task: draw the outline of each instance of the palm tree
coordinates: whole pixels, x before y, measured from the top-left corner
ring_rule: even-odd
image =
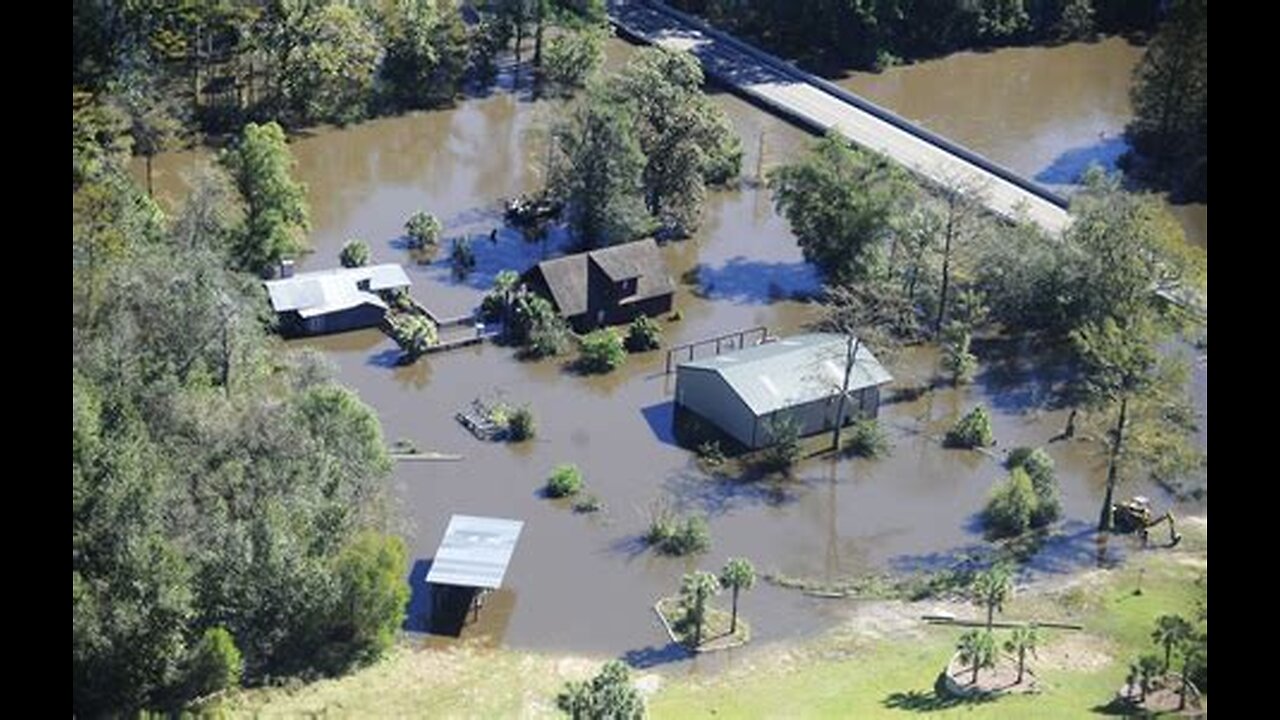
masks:
[[[980,631],[975,629],[966,632],[960,637],[957,647],[962,663],[971,664],[972,670],[971,685],[976,684],[979,670],[981,668],[994,666],[995,656],[995,642],[990,631]]]
[[[1179,704],[1177,709],[1180,711],[1185,709],[1187,689],[1189,684],[1189,671],[1192,666],[1198,664],[1202,659],[1205,647],[1206,635],[1199,638],[1189,638],[1182,643],[1181,652],[1183,660],[1179,693]]]
[[[972,591],[976,601],[987,608],[987,633],[991,632],[993,628],[993,615],[997,609],[1002,611],[1004,602],[1013,594],[1013,578],[1011,569],[1003,563],[998,563],[987,571],[978,575],[975,579],[972,587]]]
[[[1165,652],[1162,672],[1168,672],[1171,665],[1171,657],[1173,649],[1190,638],[1193,631],[1191,624],[1185,619],[1179,615],[1161,615],[1156,622],[1156,627],[1152,634],[1153,641],[1162,646]]]
[[[1035,651],[1039,641],[1038,627],[1034,622],[1025,627],[1014,628],[1010,639],[1005,644],[1005,649],[1010,652],[1016,652],[1018,659],[1018,673],[1016,683],[1020,684],[1023,680],[1026,654],[1029,650],[1035,656]]]
[[[684,575],[681,588],[680,602],[685,612],[686,621],[694,624],[694,648],[701,644],[703,626],[705,622],[707,600],[719,592],[720,584],[718,579],[714,574],[703,571],[699,571]]]
[[[1140,695],[1139,696],[1139,702],[1144,702],[1146,694],[1150,688],[1151,682],[1160,671],[1160,658],[1152,654],[1144,654],[1139,658],[1136,669],[1138,674]]]
[[[722,570],[720,578],[720,583],[723,587],[732,589],[732,612],[730,634],[736,633],[736,624],[739,590],[744,589],[751,589],[755,583],[756,577],[754,568],[748,560],[739,558],[731,558]]]

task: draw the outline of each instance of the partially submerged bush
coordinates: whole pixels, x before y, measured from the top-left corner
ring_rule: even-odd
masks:
[[[644,315],[640,315],[629,325],[626,340],[626,349],[630,352],[642,352],[659,348],[661,344],[661,330],[656,322]]]
[[[684,518],[683,522],[677,522],[672,525],[669,533],[656,545],[659,551],[667,555],[681,556],[706,552],[710,546],[710,538],[709,529],[705,520],[701,516],[692,515]]]
[[[699,458],[708,465],[713,467],[718,466],[724,463],[726,458],[721,448],[718,440],[708,440],[698,445],[696,451]]]
[[[341,248],[339,260],[342,266],[346,268],[350,268],[361,267],[367,265],[371,256],[371,252],[368,245],[359,239],[351,239]]]
[[[993,444],[994,440],[990,417],[985,408],[979,405],[959,420],[948,432],[945,439],[945,445],[949,447],[968,448],[985,447]]]
[[[406,234],[411,248],[420,249],[428,245],[434,245],[438,243],[443,227],[440,221],[433,215],[424,211],[420,211],[413,214],[408,220],[405,225]]]
[[[1007,479],[995,488],[984,512],[984,522],[991,537],[1009,537],[1019,535],[1031,527],[1031,523],[1037,507],[1037,499],[1030,477],[1022,467],[1013,469]]]
[[[512,304],[511,311],[511,322],[508,328],[508,336],[510,341],[522,346],[526,355],[533,358],[553,356],[562,353],[568,345],[569,331],[567,324],[558,314],[552,304],[542,297],[528,293],[518,294]]]
[[[587,513],[599,511],[604,506],[601,501],[595,494],[587,494],[574,502],[573,511],[581,513]]]
[[[853,454],[867,458],[876,458],[887,454],[890,448],[887,438],[884,432],[875,419],[868,418],[855,421],[849,431],[847,442],[847,447]]]
[[[477,261],[469,239],[463,237],[452,240],[451,260],[453,273],[457,278],[464,278],[475,268]]]
[[[568,497],[581,491],[584,484],[581,472],[574,464],[562,464],[555,468],[547,482],[546,490],[549,496],[555,498]]]
[[[409,359],[415,359],[437,343],[438,338],[435,324],[425,317],[412,314],[388,314],[387,319],[391,329],[392,337]]]
[[[582,339],[578,364],[581,371],[593,373],[604,373],[609,372],[621,365],[626,360],[626,352],[621,337],[609,329],[605,328],[590,333]]]
[[[1058,484],[1056,479],[1054,461],[1043,448],[1018,447],[1011,452],[1005,463],[1009,469],[1022,468],[1030,478],[1037,500],[1037,505],[1031,520],[1032,525],[1038,527],[1052,522],[1060,516],[1061,508]]]
[[[511,412],[507,425],[510,440],[521,441],[533,438],[536,433],[536,423],[530,406],[526,404]]]
[[[944,332],[944,340],[942,365],[951,375],[953,385],[967,384],[972,381],[978,367],[977,357],[971,352],[971,333],[964,327],[954,323]]]
[[[787,415],[778,415],[765,422],[765,429],[773,443],[762,452],[761,461],[766,470],[777,472],[789,470],[799,458],[801,453],[799,438],[800,426],[798,421]]]

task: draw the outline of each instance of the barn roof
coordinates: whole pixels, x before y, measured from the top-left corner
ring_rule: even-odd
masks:
[[[523,526],[523,521],[462,515],[452,515],[426,578],[427,583],[494,589],[500,587]]]
[[[846,337],[838,334],[817,333],[794,336],[701,360],[679,364],[678,370],[703,370],[717,373],[757,416],[839,394],[842,385],[846,351]],[[859,349],[850,377],[849,391],[854,391],[891,382],[892,378],[864,344]]]
[[[376,291],[407,287],[412,283],[399,264],[382,264],[367,267],[335,269],[297,274],[292,277],[266,281],[272,307],[278,313],[295,311],[305,318],[337,312],[368,303],[385,308],[385,303],[376,295]],[[368,280],[368,291],[359,288],[358,283]]]

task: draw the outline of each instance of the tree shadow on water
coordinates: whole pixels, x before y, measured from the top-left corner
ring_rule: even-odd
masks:
[[[693,472],[682,472],[666,480],[663,485],[678,510],[700,512],[710,517],[719,516],[743,504],[754,503],[776,507],[792,503],[799,499],[799,492],[796,483],[770,479],[754,479],[750,476],[741,477],[718,473],[710,475]]]
[[[750,260],[742,256],[735,256],[717,269],[704,264],[698,266],[696,276],[699,284],[694,293],[702,298],[727,300],[737,304],[767,304],[777,300],[814,295],[820,290],[820,283],[816,269],[806,262],[773,262]]]

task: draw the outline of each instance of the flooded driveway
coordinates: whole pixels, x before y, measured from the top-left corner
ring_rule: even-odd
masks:
[[[633,357],[613,375],[585,378],[570,372],[565,358],[533,363],[517,361],[511,349],[486,344],[426,357],[410,367],[394,367],[395,345],[376,330],[291,342],[320,349],[338,366],[338,378],[378,411],[388,442],[409,439],[420,449],[464,456],[457,462],[398,462],[392,480],[419,578],[453,513],[521,519],[526,523],[503,587],[466,635],[486,635],[513,647],[624,655],[640,667],[675,657],[651,607],[657,599],[677,590],[681,575],[694,569],[718,570],[729,556],[750,557],[759,571],[829,580],[876,568],[928,569],[982,542],[974,521],[994,481],[1005,475],[997,461],[977,453],[941,449],[935,438],[960,414],[981,401],[993,410],[999,452],[1017,445],[1041,445],[1063,428],[1065,414],[1045,407],[1048,381],[1032,378],[1018,347],[989,348],[990,363],[971,388],[939,390],[915,401],[886,404],[880,413],[895,449],[882,461],[812,459],[802,462],[786,483],[745,483],[706,476],[672,440],[669,425],[674,376],[663,375],[663,351]],[[501,199],[539,186],[545,153],[545,125],[556,108],[498,92],[459,103],[457,109],[376,120],[354,128],[320,131],[291,145],[311,201],[314,253],[298,263],[302,270],[333,266],[342,243],[355,236],[370,243],[374,262],[404,262],[414,283],[411,294],[444,316],[473,309],[499,269],[522,269],[564,247],[562,235],[529,243],[516,232],[499,229]],[[764,324],[776,335],[796,332],[815,315],[803,298],[818,282],[766,192],[747,181],[741,189],[712,193],[696,237],[664,247],[683,320],[661,320],[667,345]],[[1103,459],[1088,445],[1055,443],[1048,450],[1058,464],[1068,535],[1080,540],[1050,562],[1089,563],[1085,538],[1102,499]],[[835,620],[839,605],[761,583],[740,602],[759,642],[816,632]],[[812,139],[807,134],[723,93],[715,96],[744,138],[744,176],[797,156]],[[708,515],[712,551],[695,559],[657,557],[638,542],[655,501]],[[530,404],[537,420],[537,440],[516,445],[481,442],[455,421],[454,414],[479,396]],[[606,509],[586,516],[541,496],[541,487],[553,466],[575,462]],[[405,219],[418,208],[435,212],[446,224],[440,261],[422,266],[411,264],[400,237]],[[925,383],[936,370],[936,354],[912,350],[889,365],[899,384]],[[181,152],[156,159],[156,187],[172,199],[184,192],[180,176],[196,155]],[[453,279],[445,262],[449,237],[473,236],[478,269],[467,279]],[[630,48],[616,41],[609,46],[613,62]],[[1121,493],[1144,492],[1166,502],[1152,487],[1134,486]],[[1058,150],[1034,150],[1046,158],[1070,149],[1074,139]]]

